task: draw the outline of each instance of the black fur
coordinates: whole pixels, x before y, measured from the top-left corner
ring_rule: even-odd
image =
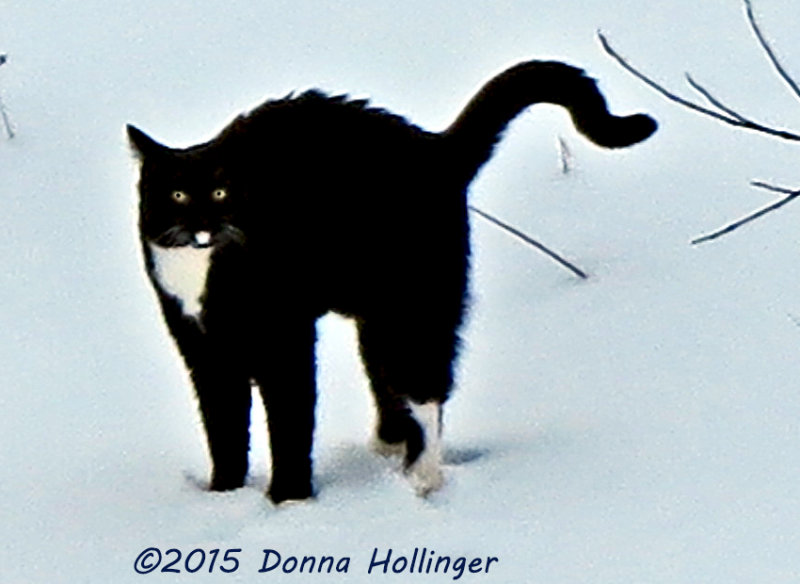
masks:
[[[530,104],[546,102],[565,106],[582,134],[604,147],[624,147],[646,139],[657,127],[649,116],[612,117],[593,80],[580,70],[561,63],[537,61],[519,64],[490,81],[473,99],[450,128],[441,133],[429,133],[399,117],[345,97],[329,97],[315,91],[268,102],[234,120],[212,141],[185,149],[169,149],[128,125],[129,138],[140,160],[140,227],[146,267],[160,300],[164,316],[191,373],[206,430],[213,465],[212,490],[242,487],[247,472],[251,381],[257,385],[267,409],[273,468],[269,495],[275,502],[312,495],[312,442],[315,398],[315,320],[330,310],[352,317],[357,322],[362,355],[379,411],[377,435],[386,442],[407,445],[406,464],[411,466],[425,446],[424,434],[409,410],[408,403],[445,402],[451,390],[461,324],[466,307],[469,248],[467,188],[510,120]],[[163,289],[155,272],[152,243],[167,247],[191,245],[196,232],[211,232],[213,254],[199,318],[186,317],[176,299]],[[213,200],[213,191],[226,188],[225,200]],[[188,202],[171,198],[177,189],[189,196]]]

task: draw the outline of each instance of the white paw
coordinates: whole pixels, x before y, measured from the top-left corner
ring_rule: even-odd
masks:
[[[277,509],[286,509],[308,505],[310,503],[314,501],[313,496],[305,499],[287,499],[273,505]]]
[[[441,414],[441,405],[437,402],[432,401],[422,404],[408,402],[414,418],[419,424],[424,434],[424,448],[417,459],[407,470],[410,481],[418,495],[425,496],[440,489],[444,483],[444,475],[442,469],[441,436],[440,418]]]
[[[440,461],[418,459],[407,471],[410,483],[419,497],[425,497],[441,489],[445,481]]]

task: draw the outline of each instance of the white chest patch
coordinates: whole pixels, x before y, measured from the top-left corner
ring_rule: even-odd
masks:
[[[212,248],[208,247],[197,248],[189,246],[181,247],[162,247],[154,244],[150,244],[155,270],[155,275],[161,288],[168,294],[179,300],[185,315],[198,319],[202,310],[202,303],[205,292]]]

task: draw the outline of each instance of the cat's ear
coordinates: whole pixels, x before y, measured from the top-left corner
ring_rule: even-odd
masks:
[[[168,148],[155,141],[143,132],[129,123],[126,127],[129,140],[132,148],[136,156],[141,160],[154,154],[168,150]]]

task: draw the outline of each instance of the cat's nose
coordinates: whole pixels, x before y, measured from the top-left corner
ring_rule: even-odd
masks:
[[[211,243],[211,233],[207,231],[199,231],[195,233],[194,240],[195,246],[200,247],[208,247]]]

